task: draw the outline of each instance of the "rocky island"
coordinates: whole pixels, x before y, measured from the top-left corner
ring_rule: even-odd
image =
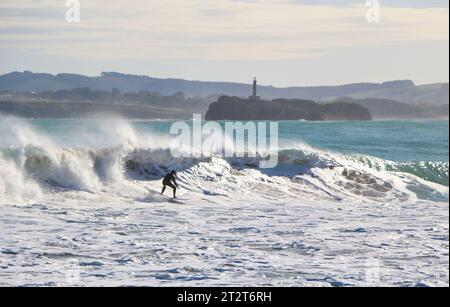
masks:
[[[205,117],[206,120],[227,120],[248,121],[269,120],[273,121],[286,120],[332,121],[345,120],[363,121],[372,120],[373,118],[369,110],[355,103],[343,102],[339,101],[327,104],[319,104],[311,100],[289,99],[277,99],[269,101],[261,100],[257,93],[258,87],[256,77],[253,82],[252,95],[247,99],[243,99],[238,97],[222,96],[215,102],[210,105]]]
[[[267,101],[252,98],[252,96],[248,99],[244,99],[236,97],[222,96],[215,102],[211,104],[206,114],[206,120],[236,120],[240,121],[261,120],[298,120],[321,121],[336,121],[343,120],[364,121],[373,120],[372,116],[369,110],[355,103],[341,102],[335,102],[327,104],[319,104],[313,101],[296,99],[278,99]]]

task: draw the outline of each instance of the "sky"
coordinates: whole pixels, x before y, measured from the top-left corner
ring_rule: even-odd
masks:
[[[73,73],[96,76],[105,71],[111,71],[164,78],[180,78],[194,80],[249,82],[256,76],[261,84],[279,86],[335,85],[359,82],[379,82],[409,78],[417,84],[448,82],[449,70],[449,0],[378,0],[283,0],[80,0],[80,22],[71,23],[66,20],[66,14],[72,7],[66,7],[66,0],[0,0],[0,74],[16,71],[26,71],[56,73]]]

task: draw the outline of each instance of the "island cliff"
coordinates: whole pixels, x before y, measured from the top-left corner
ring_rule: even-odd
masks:
[[[364,121],[373,119],[369,111],[365,108],[354,103],[336,102],[322,105],[310,100],[286,99],[278,99],[270,101],[243,99],[236,97],[222,96],[215,102],[211,104],[206,114],[206,120],[237,120],[241,121],[258,120],[304,120],[317,121],[340,120],[347,120]]]

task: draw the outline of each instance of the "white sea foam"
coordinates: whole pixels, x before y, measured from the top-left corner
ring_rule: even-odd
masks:
[[[39,185],[28,178],[24,177],[23,173],[21,172],[13,162],[4,160],[0,155],[0,196],[3,201],[11,202],[18,201],[24,201],[40,198],[42,195]]]
[[[432,183],[407,173],[388,171],[394,168],[394,163],[377,158],[357,155],[351,156],[320,151],[302,143],[289,144],[279,150],[279,166],[273,169],[258,169],[259,158],[223,158],[212,152],[201,158],[182,157],[176,159],[170,155],[170,138],[154,135],[138,135],[126,121],[107,122],[98,122],[100,137],[95,148],[86,148],[84,143],[77,147],[67,148],[55,145],[51,138],[34,131],[23,122],[17,119],[8,118],[2,121],[2,133],[3,159],[14,172],[36,185],[55,187],[78,191],[98,192],[109,190],[120,191],[120,185],[126,190],[133,189],[133,183],[136,189],[142,191],[137,181],[158,179],[173,168],[179,171],[186,185],[212,190],[216,189],[214,181],[226,179],[229,191],[240,189],[242,177],[256,185],[262,180],[270,180],[275,185],[289,186],[294,190],[302,189],[309,193],[324,193],[325,198],[331,195],[337,199],[348,199],[363,200],[367,198],[383,201],[424,199],[442,201],[448,200],[448,187]],[[258,197],[264,197],[264,191],[258,191]],[[6,182],[1,189],[6,190]],[[8,183],[8,191],[13,186]],[[54,190],[46,189],[50,194]]]
[[[448,186],[431,182],[409,173],[393,169],[393,162],[366,156],[346,155],[322,151],[301,143],[291,143],[280,149],[280,164],[274,169],[257,169],[258,158],[222,158],[213,152],[202,158],[173,158],[170,154],[170,138],[154,134],[140,134],[124,121],[98,123],[97,140],[89,133],[82,132],[76,137],[79,147],[72,139],[62,144],[28,126],[25,122],[9,118],[1,121],[0,190],[0,267],[2,271],[1,285],[68,285],[64,268],[68,260],[78,260],[81,273],[79,285],[322,285],[340,286],[351,285],[397,285],[412,286],[420,284],[448,285]],[[169,198],[160,195],[161,176],[172,169],[179,170],[181,203],[170,203]],[[381,279],[375,281],[366,277],[376,269]],[[34,264],[33,273],[24,272],[18,268]]]

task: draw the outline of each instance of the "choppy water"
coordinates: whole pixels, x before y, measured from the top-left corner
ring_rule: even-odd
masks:
[[[223,158],[213,155],[200,158],[173,158],[168,150],[170,121],[136,122],[109,120],[38,120],[26,121],[1,117],[0,126],[0,285],[63,285],[74,283],[81,285],[332,285],[448,285],[448,121],[386,121],[364,122],[280,122],[280,164],[274,169],[257,169],[257,158]],[[177,203],[159,195],[161,176],[171,169],[179,170],[182,201]],[[67,265],[75,260],[81,275],[78,282],[66,279]],[[375,269],[379,279],[371,278]]]

